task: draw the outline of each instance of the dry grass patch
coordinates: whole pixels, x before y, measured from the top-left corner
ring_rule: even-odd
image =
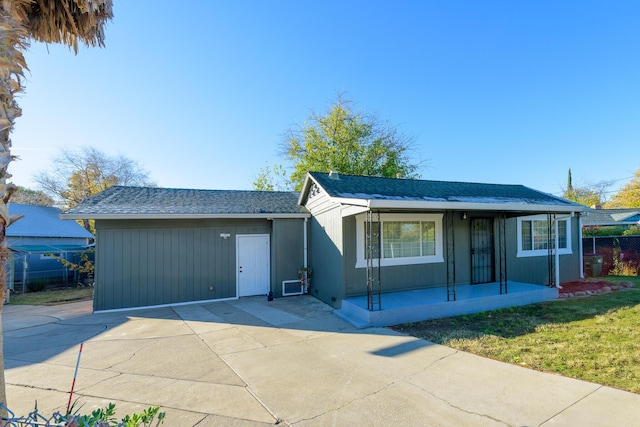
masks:
[[[78,288],[74,289],[49,290],[38,292],[33,292],[21,294],[12,294],[10,298],[10,304],[15,305],[56,305],[74,302],[90,300],[93,298],[93,288]]]

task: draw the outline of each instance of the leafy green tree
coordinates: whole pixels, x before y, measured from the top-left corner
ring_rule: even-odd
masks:
[[[25,187],[18,186],[16,191],[13,195],[11,199],[11,203],[16,203],[33,205],[50,207],[54,205],[55,201],[48,195],[42,191],[30,189]]]
[[[640,208],[640,168],[635,172],[635,176],[616,193],[606,205],[607,208]]]
[[[581,186],[574,186],[572,180],[571,169],[569,169],[568,174],[567,186],[563,191],[562,197],[564,198],[586,206],[603,205],[607,190],[611,183],[607,181],[603,181],[593,184],[585,184]]]
[[[267,165],[261,168],[253,183],[253,188],[258,191],[286,191],[291,189],[292,185],[287,176],[287,172],[283,165],[279,164],[274,164],[272,167]]]
[[[80,203],[87,198],[115,185],[136,186],[154,185],[149,179],[148,173],[137,162],[122,155],[114,156],[109,156],[93,147],[85,147],[78,150],[62,150],[54,160],[56,167],[54,172],[41,172],[33,178],[45,192],[57,199],[58,203],[65,208],[70,208]],[[83,220],[83,224],[86,229],[93,232],[90,220]]]
[[[286,160],[291,166],[292,171],[289,177],[292,187],[296,190],[300,190],[308,171],[327,172],[333,170],[345,174],[388,177],[418,178],[418,163],[414,163],[410,155],[413,145],[413,139],[401,133],[387,122],[379,120],[377,116],[354,110],[353,102],[339,95],[323,115],[312,112],[308,120],[304,124],[288,128],[283,137],[282,150]],[[270,182],[268,176],[265,181]]]

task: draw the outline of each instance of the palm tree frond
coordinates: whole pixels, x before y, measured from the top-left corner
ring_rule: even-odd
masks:
[[[28,30],[30,37],[38,41],[46,43],[61,43],[73,48],[77,54],[78,48],[78,41],[82,42],[89,46],[95,46],[104,47],[105,35],[104,24],[113,17],[112,0],[36,0],[23,4],[24,24]]]

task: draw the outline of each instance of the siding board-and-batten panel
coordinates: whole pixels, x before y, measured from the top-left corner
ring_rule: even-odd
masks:
[[[104,310],[236,297],[236,285],[235,236],[239,234],[271,234],[271,223],[265,220],[139,221],[101,221],[97,221],[96,282],[94,310]],[[222,233],[231,235],[228,239],[221,238]]]

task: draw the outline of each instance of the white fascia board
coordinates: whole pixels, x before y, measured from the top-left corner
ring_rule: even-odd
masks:
[[[371,200],[365,199],[352,198],[330,197],[330,199],[332,202],[344,205],[349,205],[367,207],[367,208],[370,206]]]
[[[79,220],[83,219],[102,220],[146,219],[294,219],[301,218],[299,219],[309,218],[311,215],[307,213],[293,214],[275,214],[261,213],[259,214],[93,214],[89,215],[77,214],[60,214],[60,218],[66,220]]]
[[[341,214],[342,218],[356,215],[367,212],[369,209],[368,207],[362,206],[347,205],[343,205],[341,210]]]
[[[534,205],[529,204],[507,203],[483,203],[449,202],[417,201],[395,200],[369,200],[368,206],[372,209],[419,209],[442,210],[460,210],[505,211],[513,211],[543,213],[551,212],[558,213],[564,213],[579,212],[588,209],[577,206]]]

